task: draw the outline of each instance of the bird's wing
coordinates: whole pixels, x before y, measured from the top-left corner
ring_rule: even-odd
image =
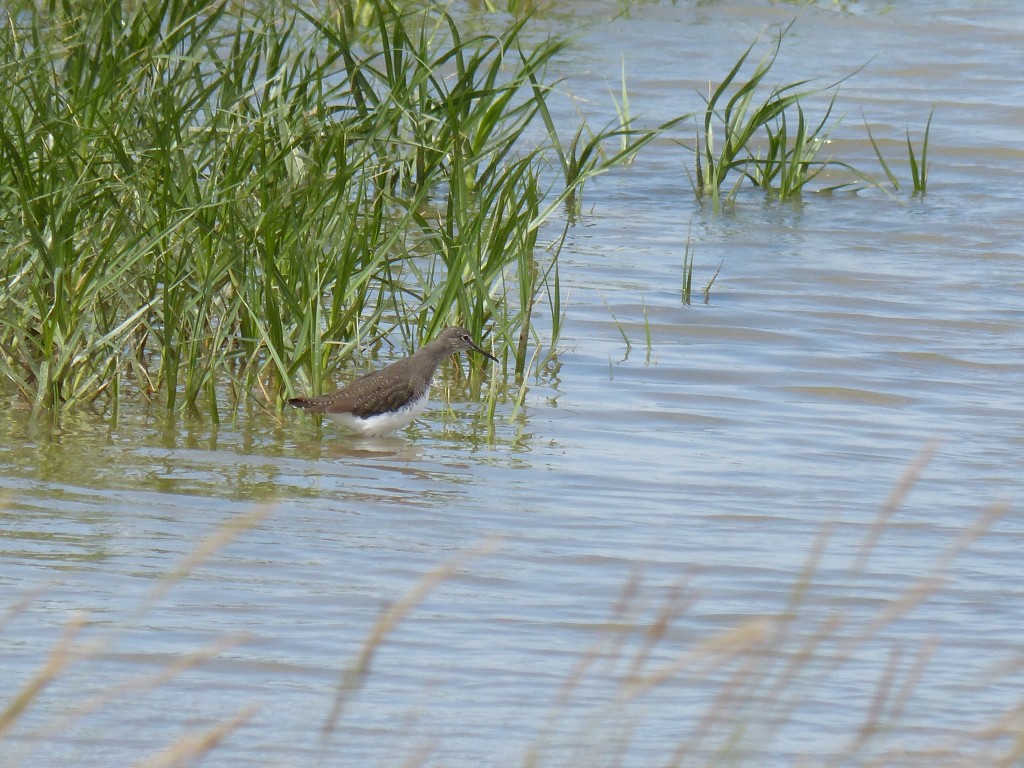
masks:
[[[363,419],[384,412],[398,410],[410,403],[416,397],[416,391],[410,383],[402,381],[391,381],[387,387],[381,388],[371,388],[361,392],[346,391],[346,396],[328,405],[325,412],[329,414],[334,413],[350,413]]]

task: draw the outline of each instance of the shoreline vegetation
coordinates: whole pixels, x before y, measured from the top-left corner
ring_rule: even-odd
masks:
[[[5,88],[0,96],[0,200],[7,217],[0,239],[0,388],[52,416],[86,405],[116,413],[123,391],[177,409],[201,409],[215,421],[250,398],[273,412],[295,393],[325,391],[352,355],[390,343],[408,352],[454,322],[465,326],[502,360],[501,372],[523,382],[545,335],[554,349],[563,315],[557,256],[590,178],[628,163],[647,143],[681,125],[701,124],[693,147],[695,196],[716,206],[733,200],[740,184],[750,183],[779,198],[795,196],[827,165],[842,167],[860,181],[879,185],[842,162],[816,159],[828,134],[831,106],[815,128],[799,104],[808,94],[832,92],[795,83],[777,86],[760,102],[754,97],[779,51],[786,29],[746,83],[738,79],[753,43],[707,100],[705,110],[649,128],[635,128],[624,79],[616,116],[605,128],[557,125],[547,101],[556,88],[546,69],[570,40],[549,35],[535,41],[523,34],[530,19],[494,14],[494,30],[472,32],[446,9],[381,0],[345,3],[319,16],[302,4],[241,5],[205,0],[142,0],[133,4],[75,1],[54,5],[10,3],[0,36]],[[928,132],[917,156],[907,134],[915,190],[924,193]],[[551,243],[537,242],[543,225],[556,232]],[[895,189],[897,180],[879,151],[878,157]],[[477,386],[484,372],[470,369]]]
[[[521,36],[527,19],[512,21],[500,32],[466,34],[446,10],[379,1],[347,4],[321,17],[299,5],[251,7],[201,0],[144,0],[138,4],[74,3],[12,12],[1,35],[7,90],[1,99],[4,206],[12,220],[1,244],[0,374],[38,413],[105,399],[116,404],[123,386],[166,401],[167,408],[203,406],[214,416],[254,392],[276,407],[296,388],[322,391],[340,359],[397,331],[405,347],[417,346],[456,321],[482,339],[487,326],[505,367],[522,377],[534,331],[534,306],[549,306],[558,333],[557,242],[548,251],[537,244],[538,229],[555,213],[576,203],[584,181],[627,160],[657,132],[577,129],[570,157],[563,153],[548,106],[547,64],[568,42],[549,38],[528,49]],[[546,190],[540,181],[551,156],[560,157],[563,183]],[[622,146],[608,155],[601,145],[614,136]]]

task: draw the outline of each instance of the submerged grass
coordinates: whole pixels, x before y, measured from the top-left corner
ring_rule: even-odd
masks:
[[[537,229],[567,200],[575,199],[586,180],[628,159],[655,134],[616,127],[574,143],[570,164],[547,106],[546,65],[566,44],[554,37],[530,46],[522,39],[526,18],[493,32],[467,34],[448,11],[379,0],[344,5],[322,16],[303,4],[252,6],[200,0],[144,0],[133,3],[71,1],[46,8],[27,2],[12,5],[0,34],[0,62],[7,87],[0,94],[0,203],[9,214],[0,241],[0,375],[37,410],[74,408],[104,397],[115,406],[125,384],[174,408],[204,406],[214,417],[251,393],[278,405],[294,385],[319,391],[355,345],[377,341],[397,328],[409,346],[433,335],[443,326],[458,321],[478,335],[493,325],[497,351],[514,349],[513,367],[521,375],[527,354],[517,340],[529,338],[539,292],[551,289],[552,264],[537,252]],[[540,180],[551,153],[564,170],[564,184],[551,191]],[[524,135],[539,116],[549,141],[524,150]],[[620,144],[608,155],[601,147],[610,137]]]

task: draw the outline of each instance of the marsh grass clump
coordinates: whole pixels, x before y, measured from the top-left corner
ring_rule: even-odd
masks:
[[[741,81],[739,76],[758,41],[746,49],[723,80],[708,95],[694,146],[695,172],[691,179],[697,199],[709,197],[715,205],[734,197],[743,180],[783,198],[798,196],[807,184],[829,165],[848,166],[832,159],[820,160],[819,155],[836,123],[830,123],[837,90],[842,81],[823,87],[808,87],[809,79],[772,86],[763,97],[759,93],[777,58],[791,23],[778,34],[772,48],[757,64],[748,79]],[[822,117],[816,124],[806,117],[802,101],[830,93],[831,97]]]
[[[173,409],[201,409],[215,421],[247,398],[273,410],[294,392],[326,390],[356,349],[374,349],[387,338],[409,351],[451,324],[462,324],[480,339],[490,330],[505,364],[521,382],[541,324],[557,339],[563,307],[557,257],[589,179],[632,160],[645,145],[688,118],[678,117],[652,128],[635,128],[624,73],[616,118],[602,128],[559,125],[549,107],[548,65],[568,44],[562,37],[528,38],[529,18],[498,17],[491,30],[464,23],[444,8],[379,0],[346,4],[322,14],[300,3],[253,6],[201,0],[143,0],[131,3],[70,1],[52,6],[15,2],[0,30],[0,203],[7,215],[0,237],[0,386],[21,396],[37,414],[96,404],[116,410],[124,389]],[[778,53],[785,30],[745,83],[739,78],[753,44],[707,98],[695,146],[695,193],[718,204],[746,181],[783,198],[795,196],[826,167],[846,164],[818,158],[830,132],[836,86],[816,90],[803,81],[776,86],[760,101],[759,94]],[[919,159],[907,137],[914,188],[923,193],[927,179],[928,128]],[[809,120],[801,100],[832,91],[822,119]],[[558,214],[567,227],[542,243],[541,229]]]
[[[827,170],[841,170],[849,180],[817,190],[828,192],[862,183],[875,187],[881,186],[864,171],[834,157],[821,155],[842,117],[833,118],[839,86],[857,73],[859,69],[826,86],[813,86],[810,80],[799,80],[767,87],[767,79],[780,52],[783,41],[795,20],[779,32],[770,50],[759,60],[746,80],[741,75],[758,41],[751,44],[740,56],[724,79],[704,97],[705,107],[694,140],[694,171],[687,170],[697,200],[709,199],[716,208],[723,202],[732,201],[745,182],[779,199],[798,198],[813,180]],[[929,114],[919,159],[907,130],[908,161],[915,194],[923,194],[926,188],[928,139],[931,119]],[[868,135],[882,169],[897,192],[900,187],[868,129]],[[819,102],[828,99],[818,120],[810,119],[806,105],[810,101]]]
[[[355,344],[375,341],[397,328],[410,347],[457,321],[479,336],[487,323],[505,348],[526,331],[552,265],[537,248],[538,228],[589,178],[613,166],[644,144],[649,134],[615,131],[626,143],[610,156],[600,148],[610,132],[593,135],[562,187],[552,190],[540,182],[548,152],[563,157],[558,131],[546,107],[545,65],[566,43],[554,37],[529,46],[522,37],[526,18],[492,32],[466,33],[448,11],[381,0],[342,5],[322,16],[303,4],[256,6],[197,0],[147,0],[129,5],[105,0],[48,6],[16,2],[0,32],[0,58],[6,86],[0,94],[0,201],[8,215],[0,242],[0,376],[39,411],[117,400],[125,385],[172,408],[204,406],[213,416],[255,392],[263,402],[279,403],[294,384],[319,390]],[[529,145],[521,139],[539,115],[547,141]],[[514,361],[520,374],[526,356],[518,351]]]

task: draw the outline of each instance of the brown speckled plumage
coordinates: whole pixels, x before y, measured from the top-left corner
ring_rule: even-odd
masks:
[[[292,398],[287,403],[302,409],[335,417],[342,424],[365,434],[385,434],[413,420],[420,410],[415,407],[425,401],[432,378],[439,364],[448,356],[464,350],[473,350],[496,362],[494,357],[474,343],[468,331],[461,327],[448,327],[431,342],[424,345],[411,356],[355,380],[338,391],[321,396]],[[396,417],[379,429],[374,428],[374,417],[397,413]],[[406,419],[400,414],[406,411],[412,414]]]

